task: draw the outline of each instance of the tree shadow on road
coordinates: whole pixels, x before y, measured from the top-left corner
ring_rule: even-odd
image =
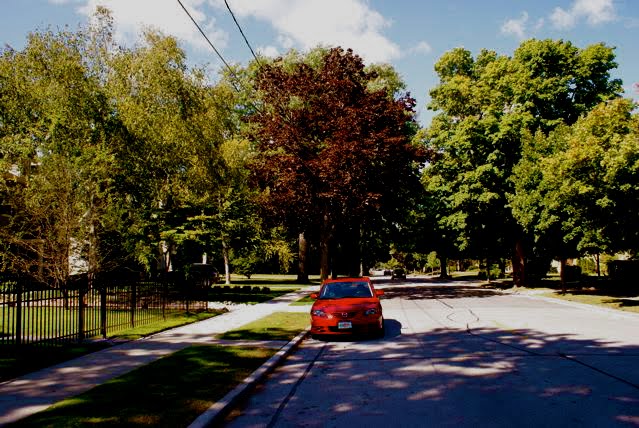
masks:
[[[497,291],[482,288],[475,286],[440,286],[434,285],[431,287],[403,286],[384,289],[384,299],[391,299],[417,300],[426,299],[448,299],[471,298],[482,298],[498,296],[504,295]]]
[[[303,421],[305,426],[340,426],[350,424],[360,426],[497,426],[501,427],[578,426],[639,426],[639,342],[614,331],[602,336],[579,334],[567,328],[565,333],[552,333],[531,328],[512,329],[470,325],[455,327],[443,326],[402,335],[402,325],[398,320],[386,319],[387,335],[383,340],[317,343],[310,340],[306,345],[321,350],[312,367],[280,414],[263,416],[275,426],[295,426]],[[448,296],[444,289],[416,290],[407,287],[394,295],[389,290],[385,297],[411,299]],[[283,383],[292,381],[276,375],[268,381]],[[595,327],[591,332],[603,332]],[[470,290],[468,297],[476,297]],[[251,402],[245,408],[251,411]]]

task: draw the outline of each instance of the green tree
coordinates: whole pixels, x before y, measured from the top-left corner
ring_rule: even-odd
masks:
[[[432,157],[422,179],[431,193],[443,201],[439,224],[455,233],[457,247],[471,256],[490,259],[500,258],[512,253],[517,283],[525,281],[522,261],[535,255],[524,253],[524,247],[531,242],[515,219],[509,205],[510,196],[516,191],[510,178],[522,155],[522,137],[540,131],[545,135],[561,123],[572,124],[581,115],[603,100],[614,98],[620,92],[620,81],[610,78],[610,70],[616,66],[613,49],[602,44],[593,45],[580,49],[565,41],[543,40],[529,40],[522,43],[511,58],[484,49],[474,59],[469,51],[459,48],[444,54],[435,67],[441,83],[431,91],[431,108],[438,112],[426,134],[425,142]]]
[[[200,69],[188,69],[184,52],[174,39],[153,31],[146,31],[143,45],[131,50],[123,50],[113,58],[108,83],[109,93],[118,110],[118,117],[126,131],[126,142],[118,148],[117,156],[126,174],[120,176],[130,203],[131,232],[128,236],[129,246],[148,269],[171,270],[171,255],[175,250],[174,231],[186,221],[185,204],[189,197],[190,181],[193,177],[193,168],[197,166],[203,151],[215,152],[221,141],[219,128],[215,124],[207,125],[205,121],[211,119],[208,115],[211,107],[205,93],[205,77]],[[215,157],[207,156],[205,160],[215,162]],[[216,176],[207,177],[215,183]]]
[[[0,60],[0,95],[2,102],[0,125],[4,197],[15,213],[1,229],[5,269],[34,275],[55,285],[63,284],[74,269],[73,262],[80,262],[91,275],[109,264],[110,249],[103,238],[115,226],[113,213],[117,208],[117,198],[113,191],[112,169],[115,162],[109,145],[117,138],[118,130],[112,118],[112,112],[101,85],[101,67],[110,37],[108,14],[99,10],[101,25],[76,32],[38,32],[31,34],[24,50],[19,52],[9,48],[5,49]]]
[[[536,242],[545,244],[558,258],[563,259],[580,255],[622,251],[636,251],[639,246],[639,230],[636,225],[636,213],[639,206],[639,189],[637,185],[639,152],[639,118],[631,113],[635,107],[633,102],[620,98],[599,105],[572,125],[558,128],[547,138],[537,135],[516,169],[513,177],[517,190],[512,202],[514,212],[519,221],[534,234]]]

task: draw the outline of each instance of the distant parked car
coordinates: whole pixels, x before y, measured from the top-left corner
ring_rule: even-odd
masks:
[[[405,269],[397,268],[393,270],[391,275],[391,279],[406,279],[406,274],[404,270]]]

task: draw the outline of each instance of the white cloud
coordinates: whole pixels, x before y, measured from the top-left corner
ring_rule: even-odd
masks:
[[[269,45],[270,46],[259,47],[257,48],[257,52],[261,55],[268,57],[277,57],[280,55],[278,50],[275,46]]]
[[[420,41],[418,44],[413,47],[409,49],[409,53],[414,54],[426,54],[432,52],[432,48],[428,42],[424,41]]]
[[[560,29],[568,29],[574,27],[578,18],[574,14],[567,12],[558,6],[549,17],[554,27]]]
[[[293,43],[304,49],[309,49],[319,45],[340,46],[346,49],[351,48],[368,62],[386,62],[401,56],[399,46],[388,39],[381,32],[392,24],[378,12],[370,8],[368,2],[362,0],[234,0],[232,6],[234,13],[239,17],[251,17],[268,22],[278,33],[278,40],[287,42],[281,46],[288,49]],[[221,0],[208,0],[219,8],[225,7]]]
[[[520,39],[525,38],[526,28],[527,22],[529,17],[527,12],[524,11],[519,19],[509,19],[502,25],[501,30],[502,33],[508,35],[513,35]]]
[[[91,16],[98,5],[108,8],[112,13],[116,28],[115,37],[118,42],[129,45],[137,41],[142,29],[148,27],[161,30],[164,34],[172,35],[198,49],[211,49],[177,1],[163,0],[87,0],[84,5],[78,8],[78,12],[87,16]],[[189,12],[202,28],[210,40],[220,50],[227,45],[228,33],[217,28],[215,19],[209,17],[201,10],[205,0],[183,0],[183,3]]]
[[[279,34],[277,38],[278,43],[286,50],[288,50],[294,47],[295,45],[295,41],[290,37]]]
[[[562,29],[569,29],[574,27],[580,20],[585,19],[591,25],[596,25],[614,21],[616,16],[613,0],[574,0],[570,9],[565,10],[557,6],[549,17],[555,28]]]

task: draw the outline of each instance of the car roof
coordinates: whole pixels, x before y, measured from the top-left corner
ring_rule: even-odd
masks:
[[[342,277],[340,278],[330,279],[326,279],[321,283],[323,284],[337,282],[371,282],[369,277]]]

